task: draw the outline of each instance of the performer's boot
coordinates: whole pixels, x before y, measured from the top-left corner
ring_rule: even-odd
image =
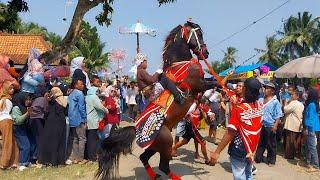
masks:
[[[159,82],[162,86],[164,89],[168,89],[173,95],[174,96],[174,100],[179,104],[184,104],[184,101],[185,103],[186,98],[183,94],[183,92],[179,90],[176,86],[171,80],[167,78],[165,74],[161,74]]]

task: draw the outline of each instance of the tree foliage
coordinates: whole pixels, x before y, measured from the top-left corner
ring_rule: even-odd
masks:
[[[234,47],[227,47],[227,49],[226,51],[222,51],[224,52],[224,56],[222,60],[220,61],[215,61],[209,62],[212,64],[210,64],[213,69],[216,73],[219,73],[225,70],[234,66],[237,61],[237,54],[238,50]],[[209,73],[211,73],[210,72],[207,68],[205,71]]]
[[[230,68],[231,67],[236,63],[237,55],[238,50],[236,48],[232,47],[227,47],[227,50],[222,52],[224,52],[224,57],[222,61],[223,61],[222,64],[224,64]]]
[[[99,36],[97,32],[97,28],[95,27],[91,27],[89,23],[87,22],[83,22],[81,26],[84,30],[84,32],[75,45],[69,56],[70,59],[74,58],[78,56],[82,56],[85,57],[85,63],[87,68],[91,70],[91,74],[94,70],[95,72],[102,68],[107,68],[109,63],[108,54],[103,52],[104,46],[105,48],[105,43],[102,43]]]
[[[112,22],[112,15],[114,11],[113,7],[114,0],[78,0],[78,2],[75,10],[73,16],[69,29],[67,33],[64,37],[59,45],[55,47],[53,51],[50,54],[47,59],[48,63],[55,59],[58,59],[65,56],[71,51],[72,51],[73,47],[79,38],[80,38],[83,31],[81,28],[82,21],[85,14],[98,5],[102,5],[102,9],[100,13],[96,17],[97,22],[101,25],[109,26]],[[28,11],[28,5],[26,1],[22,0],[12,0],[8,2],[10,9],[14,9],[19,12]],[[157,0],[160,5],[177,1],[175,0]]]
[[[0,31],[11,33],[14,33],[17,28],[19,25],[21,21],[21,19],[20,19],[17,11],[12,10],[8,8],[8,6],[2,3],[0,3]]]
[[[61,43],[62,39],[62,37],[61,36],[56,34],[57,33],[50,32],[46,29],[48,28],[43,27],[36,23],[31,22],[29,23],[22,23],[24,22],[20,23],[16,30],[15,30],[17,34],[23,34],[42,35],[47,43],[53,48],[57,46]]]
[[[319,53],[320,41],[320,17],[313,18],[309,12],[300,12],[295,16],[290,16],[283,25],[283,29],[276,34],[270,37],[266,37],[266,50],[264,54],[260,58],[260,62],[268,62],[278,67],[282,66],[284,64],[290,60],[293,60],[297,58],[306,56],[311,55],[315,53]]]

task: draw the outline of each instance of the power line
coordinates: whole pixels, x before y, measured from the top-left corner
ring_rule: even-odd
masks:
[[[247,63],[259,54],[261,53],[259,52],[256,53],[245,60],[237,65],[235,68],[239,68],[238,67],[245,64],[246,63]]]
[[[246,30],[257,23],[258,22],[262,20],[273,13],[274,12],[282,7],[291,1],[292,0],[288,0],[286,1],[280,5],[273,9],[269,12],[263,16],[254,21],[241,29],[233,33],[229,36],[223,39],[217,43],[212,46],[215,47],[228,40],[238,34]]]

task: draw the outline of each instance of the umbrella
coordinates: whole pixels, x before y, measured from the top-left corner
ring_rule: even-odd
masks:
[[[138,22],[132,25],[128,28],[119,27],[119,33],[122,34],[135,34],[137,38],[137,53],[141,52],[140,51],[140,35],[148,35],[152,37],[155,37],[156,35],[156,30],[147,26],[143,24],[139,21]]]
[[[275,76],[278,78],[292,78],[297,76],[299,78],[319,78],[320,76],[320,57],[319,53],[314,55],[308,56],[296,59],[289,62],[284,65],[277,70],[275,72]]]

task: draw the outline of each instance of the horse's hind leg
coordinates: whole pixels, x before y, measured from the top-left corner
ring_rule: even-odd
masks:
[[[159,169],[167,175],[173,180],[181,180],[181,178],[177,175],[176,175],[172,172],[171,171],[169,165],[169,161],[170,161],[172,156],[171,155],[171,151],[167,150],[166,152],[161,152],[160,155],[160,160]]]
[[[155,173],[150,165],[148,161],[149,161],[149,159],[157,152],[153,150],[152,150],[149,148],[147,149],[140,155],[140,159],[143,164],[150,179],[156,179],[160,177],[160,175]]]
[[[159,151],[160,155],[160,160],[159,169],[167,175],[173,180],[179,180],[182,179],[178,176],[172,173],[169,166],[169,162],[172,158],[172,154],[171,156],[172,151],[173,139],[170,131],[167,126],[163,126],[161,129],[159,134],[154,145],[156,145],[154,147]]]

